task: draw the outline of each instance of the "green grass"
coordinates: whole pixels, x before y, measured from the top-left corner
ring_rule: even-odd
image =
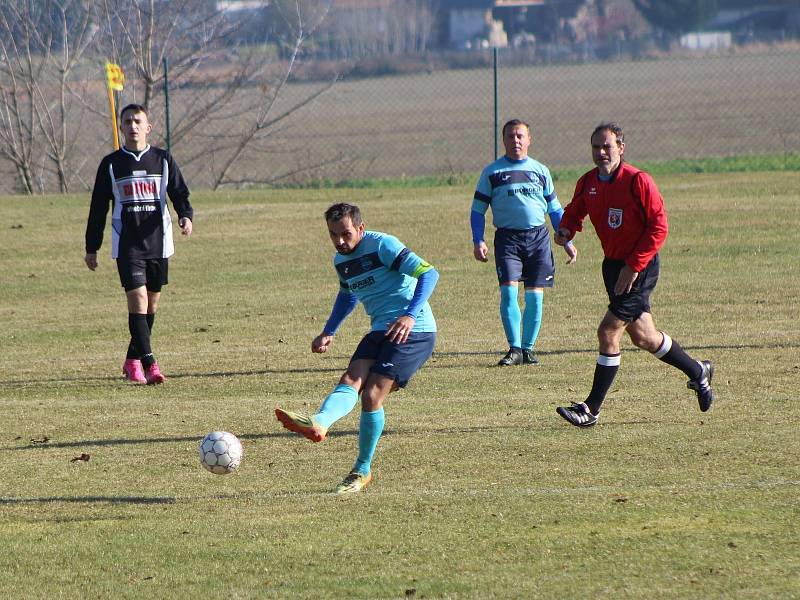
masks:
[[[454,187],[259,191],[195,195],[196,229],[192,239],[179,239],[152,341],[169,382],[156,388],[129,388],[118,377],[127,337],[124,299],[106,246],[95,274],[82,264],[87,197],[1,198],[0,257],[0,438],[5,464],[0,504],[0,593],[9,598],[190,598],[194,597],[267,598],[619,598],[792,598],[800,594],[797,497],[800,475],[796,426],[800,336],[796,172],[660,175],[672,225],[653,308],[657,323],[696,356],[715,360],[718,401],[712,413],[700,414],[683,375],[626,344],[621,369],[597,427],[587,432],[570,427],[555,415],[555,406],[586,395],[596,355],[595,329],[604,309],[597,240],[590,230],[579,237],[580,262],[567,269],[559,249],[557,287],[547,293],[538,367],[501,370],[492,366],[504,350],[493,269],[472,260],[467,217],[473,184]],[[438,267],[443,277],[431,301],[441,329],[436,354],[405,390],[387,401],[387,430],[377,449],[374,482],[365,494],[342,500],[329,495],[355,457],[357,413],[344,418],[320,446],[284,433],[272,415],[274,405],[313,410],[332,387],[368,322],[360,311],[351,315],[328,356],[311,355],[308,346],[326,319],[337,288],[322,212],[332,202],[346,199],[362,205],[368,227],[393,233]],[[213,476],[198,465],[196,444],[207,431],[220,428],[235,432],[245,444],[245,461],[234,476]],[[572,182],[556,183],[561,198],[568,199]]]
[[[693,173],[712,173],[786,171],[800,171],[800,154],[794,153],[781,154],[746,155],[686,160],[644,161],[635,165],[655,175]],[[358,188],[377,189],[453,186],[474,185],[478,178],[479,172],[471,173],[379,179],[347,179],[340,181],[328,179],[322,179],[303,184],[280,186],[276,187],[288,189]],[[555,181],[573,182],[586,171],[588,166],[572,167],[555,168],[550,171]]]

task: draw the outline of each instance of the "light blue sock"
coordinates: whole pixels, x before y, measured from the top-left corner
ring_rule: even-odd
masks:
[[[313,417],[318,424],[327,429],[335,422],[348,414],[352,411],[358,400],[358,391],[353,387],[346,384],[338,384],[330,394],[324,400],[319,410]]]
[[[543,301],[544,291],[525,290],[525,306],[522,319],[523,323],[522,346],[525,349],[532,349],[536,342],[541,327],[543,308]]]
[[[352,470],[364,475],[368,474],[371,469],[371,462],[373,458],[378,441],[384,429],[385,418],[383,407],[373,412],[361,411],[359,434],[359,451],[357,459]]]
[[[516,285],[500,285],[500,316],[507,339],[511,347],[521,347],[520,325],[521,319],[521,315],[518,302],[518,289]]]

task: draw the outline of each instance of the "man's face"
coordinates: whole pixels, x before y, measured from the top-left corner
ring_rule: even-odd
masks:
[[[346,216],[339,221],[327,221],[330,239],[338,252],[345,255],[353,252],[363,237],[365,226],[363,222],[357,226],[354,226],[350,217]]]
[[[152,128],[146,113],[129,110],[122,113],[120,127],[125,139],[125,146],[134,150],[141,150],[145,148],[147,144],[147,137]]]
[[[526,157],[531,141],[529,130],[525,125],[516,125],[507,128],[503,135],[503,141],[505,149],[505,153],[507,157],[516,160],[520,160]]]
[[[610,175],[619,167],[624,151],[625,144],[622,142],[618,142],[616,134],[608,130],[603,130],[594,134],[591,139],[592,153],[592,158],[594,163],[603,175]]]

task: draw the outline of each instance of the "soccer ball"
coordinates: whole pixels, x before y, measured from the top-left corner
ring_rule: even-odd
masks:
[[[200,443],[199,449],[200,461],[203,466],[212,473],[222,475],[230,473],[237,469],[243,457],[244,451],[241,443],[237,437],[229,432],[219,431],[214,431],[207,434]]]

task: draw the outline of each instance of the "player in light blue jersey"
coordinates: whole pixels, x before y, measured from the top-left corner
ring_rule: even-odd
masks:
[[[366,230],[358,206],[343,203],[332,206],[324,213],[330,237],[337,251],[333,262],[341,284],[331,314],[321,333],[312,341],[311,352],[326,353],[340,325],[360,301],[371,320],[371,331],[361,340],[337,386],[324,400],[319,410],[312,416],[276,408],[274,413],[284,427],[315,442],[324,440],[330,427],[353,410],[360,395],[362,407],[359,430],[358,455],[353,468],[335,490],[337,494],[360,492],[372,479],[371,462],[385,423],[383,404],[389,393],[403,387],[432,354],[436,337],[436,323],[428,301],[440,276],[436,269],[409,250],[396,238],[390,235]]]
[[[558,230],[563,210],[558,200],[548,167],[527,156],[531,141],[530,130],[528,123],[515,119],[507,122],[502,129],[505,155],[487,166],[481,173],[474,196],[470,216],[475,259],[482,262],[488,262],[488,247],[484,239],[485,215],[490,206],[496,229],[494,243],[497,274],[500,287],[500,316],[509,345],[509,352],[498,362],[500,366],[538,363],[533,348],[541,328],[544,288],[553,286],[555,269],[545,215],[549,215],[554,231]],[[521,279],[524,283],[525,309],[520,311],[518,299],[518,284]],[[568,264],[575,263],[578,251],[572,244],[564,246],[569,257]]]

